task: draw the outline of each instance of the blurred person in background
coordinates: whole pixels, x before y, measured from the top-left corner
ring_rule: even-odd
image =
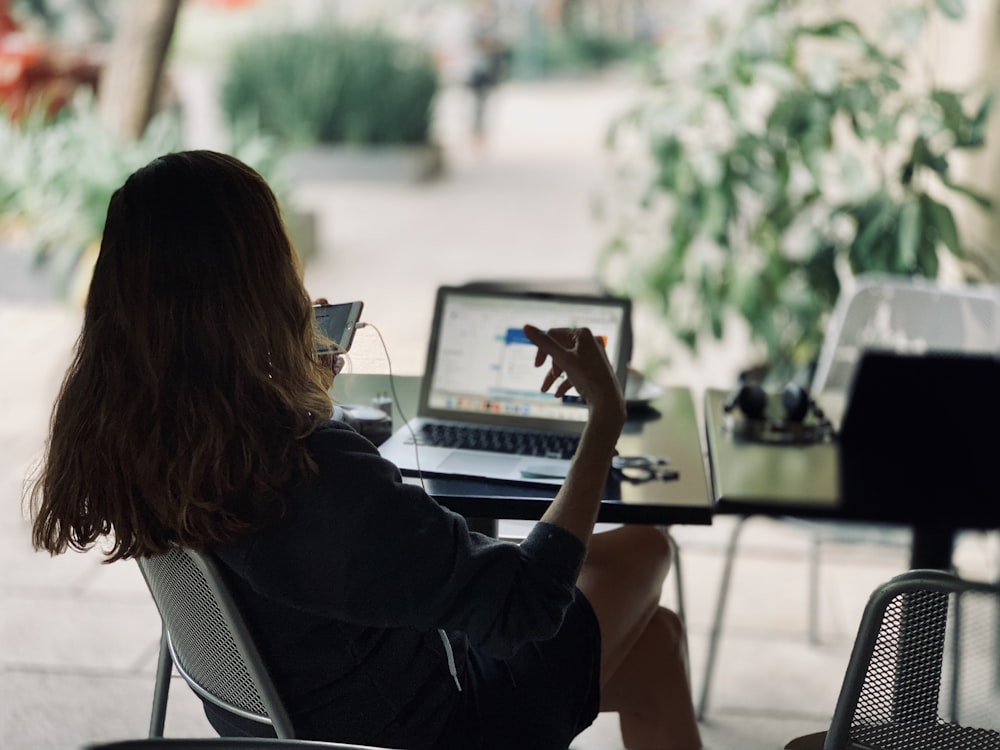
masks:
[[[500,18],[494,3],[489,0],[482,0],[476,4],[471,23],[471,31],[472,55],[467,84],[473,95],[473,109],[472,136],[478,142],[483,142],[486,134],[486,117],[487,103],[492,91],[502,80],[507,63],[508,49],[500,33]]]

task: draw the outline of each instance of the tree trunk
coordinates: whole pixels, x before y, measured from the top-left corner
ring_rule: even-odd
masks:
[[[140,138],[153,112],[163,71],[181,0],[142,0],[122,3],[111,51],[101,78],[99,93],[99,114],[103,123],[121,136],[132,139]]]

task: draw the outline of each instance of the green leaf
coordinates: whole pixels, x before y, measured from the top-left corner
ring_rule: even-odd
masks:
[[[717,340],[722,340],[724,332],[724,316],[725,308],[717,294],[709,297],[709,314],[710,326],[713,337]]]
[[[857,233],[852,249],[852,253],[861,263],[862,267],[866,266],[879,239],[890,219],[893,215],[896,207],[885,194],[880,194],[852,210],[844,210],[847,214],[852,215],[857,223]]]
[[[961,104],[961,98],[956,92],[942,89],[934,89],[931,93],[931,100],[941,108],[944,118],[946,124],[953,129],[956,123],[960,122],[964,118],[964,114]]]
[[[697,333],[694,329],[686,328],[675,331],[678,338],[689,350],[696,351],[697,347]]]
[[[961,246],[957,225],[951,210],[947,205],[938,202],[924,194],[920,198],[924,211],[925,221],[934,228],[934,233],[953,255],[959,258],[963,257],[963,250]]]
[[[923,31],[927,18],[927,10],[922,7],[903,8],[892,14],[893,27],[908,44],[913,44],[918,40]]]
[[[935,278],[938,276],[939,262],[936,245],[932,242],[922,242],[918,255],[918,270],[922,272],[927,278]]]
[[[900,119],[900,113],[891,114],[879,113],[874,122],[871,128],[871,136],[876,139],[880,145],[885,146],[889,144],[895,144],[898,140],[898,126]]]
[[[911,155],[911,161],[915,167],[920,166],[928,167],[945,179],[948,175],[949,165],[947,159],[943,156],[932,151],[926,138],[921,136],[915,139]]]
[[[964,0],[935,0],[935,4],[940,12],[952,20],[959,20],[963,18],[965,14],[965,5]]]
[[[963,186],[949,180],[943,180],[943,182],[949,189],[966,197],[972,200],[983,209],[990,210],[993,204],[993,199],[989,196],[966,186]]]
[[[935,89],[931,94],[931,98],[940,108],[944,127],[952,133],[954,138],[954,147],[959,148],[979,148],[985,144],[986,128],[992,107],[992,94],[985,96],[975,114],[971,116],[966,115],[963,105],[963,95],[953,91]]]
[[[845,19],[839,19],[814,26],[806,26],[800,30],[804,34],[821,37],[831,37],[856,39],[862,36],[859,27],[852,21]]]
[[[966,142],[956,145],[972,148],[977,148],[985,145],[986,136],[986,132],[992,109],[994,98],[993,92],[984,97],[979,109],[974,117],[972,121],[968,138]]]
[[[897,259],[903,267],[912,267],[916,265],[918,244],[920,240],[921,231],[921,206],[919,201],[911,200],[904,204],[900,212],[897,239]]]
[[[856,23],[846,19],[838,19],[830,22],[813,26],[803,26],[796,30],[799,35],[823,38],[833,38],[848,42],[855,43],[864,49],[865,53],[874,60],[888,64],[890,60],[877,46],[872,44],[864,35]]]
[[[917,259],[916,266],[910,270],[924,275],[931,278],[937,278],[939,265],[939,240],[941,233],[931,212],[927,210],[929,206],[925,203],[926,196],[921,196],[923,226],[920,236],[920,240],[917,250]],[[953,239],[957,242],[957,233]]]

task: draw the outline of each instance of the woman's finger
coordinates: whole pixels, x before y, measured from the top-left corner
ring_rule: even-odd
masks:
[[[586,376],[580,368],[584,366],[587,358],[584,351],[593,346],[593,335],[586,329],[554,328],[544,332],[533,326],[525,326],[525,334],[538,348],[535,359],[536,366],[541,366],[550,356],[551,364],[543,379],[541,390],[546,392],[556,383],[557,389],[554,396],[562,398],[576,385],[576,378]]]
[[[555,346],[556,342],[547,333],[532,325],[528,324],[522,328],[529,341],[536,346],[535,361],[535,367],[539,367],[543,365],[549,353]]]
[[[541,390],[546,392],[558,379],[565,377],[564,371],[555,364],[553,364],[543,379]]]
[[[543,365],[547,356],[552,357],[555,363],[558,356],[571,351],[575,349],[575,329],[556,328],[543,331],[532,325],[525,325],[523,329],[526,336],[537,348],[535,363],[536,367]]]

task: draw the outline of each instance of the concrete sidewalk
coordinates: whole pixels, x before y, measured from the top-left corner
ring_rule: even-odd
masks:
[[[396,373],[420,372],[435,286],[485,277],[565,278],[590,275],[607,230],[589,219],[593,196],[606,185],[607,164],[600,144],[607,122],[632,100],[628,79],[611,77],[597,80],[508,85],[496,93],[489,142],[478,148],[467,139],[468,105],[463,90],[448,91],[439,108],[439,131],[448,159],[448,176],[429,185],[315,184],[302,187],[295,198],[320,216],[321,253],[307,270],[306,282],[313,295],[365,300],[365,318],[382,331]],[[147,726],[159,629],[158,619],[135,564],[101,565],[98,553],[66,555],[53,559],[32,552],[19,500],[25,474],[44,444],[49,411],[80,325],[80,312],[52,302],[17,299],[0,278],[0,490],[4,499],[0,534],[0,745],[11,750],[75,748],[90,740],[143,736]],[[834,545],[823,555],[820,646],[806,640],[808,535],[785,524],[753,519],[745,532],[704,739],[712,750],[777,748],[793,736],[821,729],[830,716],[863,602],[873,586],[906,568],[906,550]],[[711,527],[676,527],[673,532],[681,544],[694,688],[700,690],[707,635],[731,519],[721,518]],[[177,679],[166,729],[172,737],[208,733],[198,702]],[[356,371],[385,372],[390,365],[373,329],[361,330],[351,365]],[[622,746],[614,716],[604,716],[574,744],[576,750],[608,750]],[[989,539],[965,538],[959,557],[972,571],[996,571],[996,551]],[[673,582],[668,579],[663,601],[673,604]]]

